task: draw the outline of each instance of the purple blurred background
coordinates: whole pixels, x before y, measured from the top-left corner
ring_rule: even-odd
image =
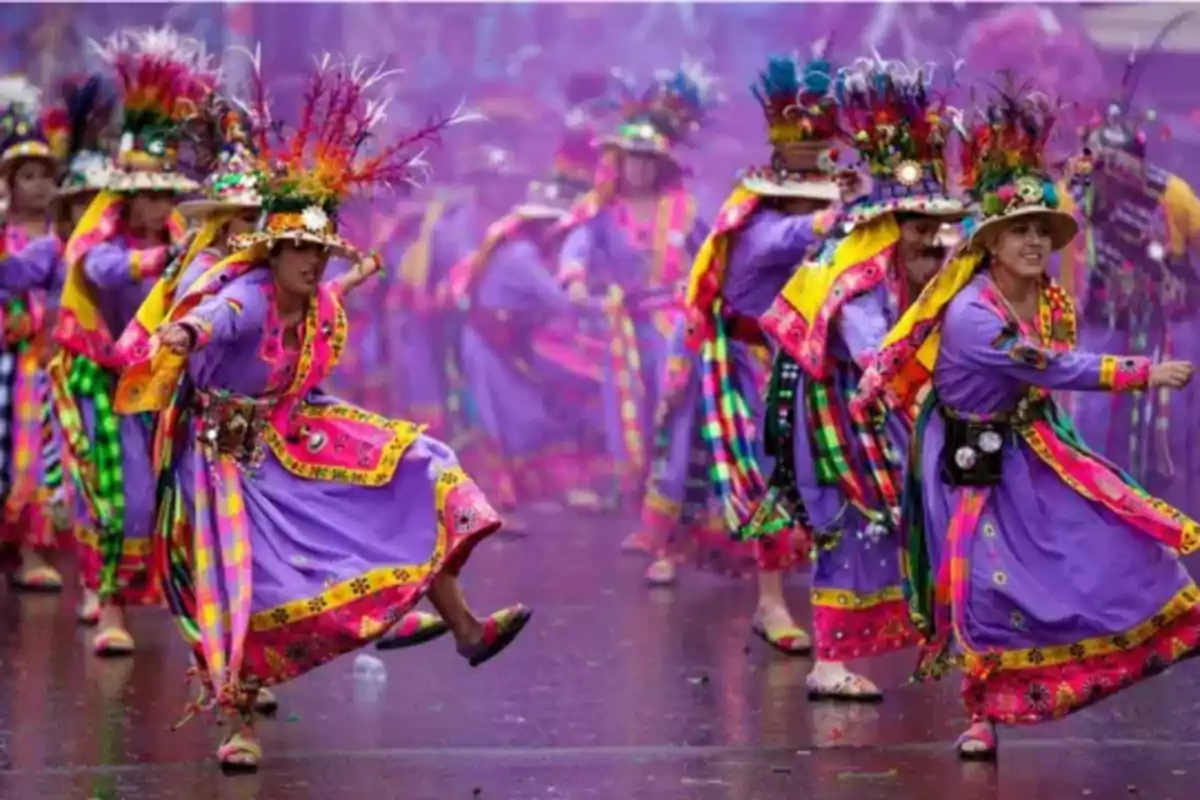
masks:
[[[1117,91],[1131,47],[1148,45],[1165,21],[1187,7],[1176,4],[994,4],[972,3],[786,4],[616,4],[602,3],[382,4],[257,4],[229,2],[198,4],[70,4],[6,5],[2,11],[0,54],[6,71],[24,71],[44,87],[59,75],[89,67],[87,41],[119,26],[165,22],[205,39],[216,53],[234,45],[263,44],[264,70],[284,116],[312,56],[323,51],[383,59],[405,69],[401,101],[391,115],[396,124],[478,95],[485,84],[512,83],[533,103],[552,109],[568,73],[619,67],[644,76],[656,68],[677,65],[684,54],[704,60],[719,77],[727,99],[709,136],[691,153],[692,167],[719,200],[736,168],[765,158],[761,115],[746,89],[769,54],[807,50],[813,40],[830,35],[834,61],[843,61],[878,50],[882,55],[948,64],[952,56],[965,60],[962,84],[993,78],[999,69],[1016,68],[1022,77],[1035,77],[1046,90],[1077,104],[1076,113],[1091,114]],[[1200,19],[1186,23],[1166,41],[1164,51],[1146,61],[1136,105],[1156,109],[1165,131],[1152,134],[1151,157],[1194,184],[1200,180],[1200,93],[1188,78],[1200,63]],[[531,167],[549,159],[543,137],[523,137]],[[441,158],[452,158],[465,139],[455,132]],[[246,59],[227,55],[228,68],[236,73]]]

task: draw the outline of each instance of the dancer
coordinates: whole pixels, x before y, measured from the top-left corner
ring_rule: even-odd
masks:
[[[1134,92],[1145,58],[1130,59],[1120,95],[1086,134],[1085,151],[1072,168],[1065,211],[1074,212],[1083,232],[1063,252],[1060,271],[1066,290],[1081,301],[1080,347],[1089,352],[1117,352],[1157,358],[1200,359],[1200,226],[1200,202],[1185,181],[1147,162],[1147,133],[1155,116],[1149,111],[1141,121],[1133,116]],[[1074,398],[1076,423],[1085,440],[1150,491],[1191,515],[1200,513],[1200,391],[1192,385],[1179,393],[1083,393]]]
[[[531,612],[518,604],[479,621],[466,606],[456,577],[476,545],[502,523],[446,445],[422,435],[418,424],[382,417],[342,403],[319,390],[347,343],[342,297],[380,267],[336,233],[337,207],[351,190],[413,180],[417,147],[459,119],[447,119],[372,154],[364,150],[381,115],[367,92],[388,75],[325,59],[307,87],[300,126],[287,141],[259,130],[255,173],[266,216],[260,230],[232,241],[236,252],[201,277],[174,307],[158,333],[160,343],[128,366],[118,391],[117,408],[123,413],[161,411],[155,454],[161,490],[157,556],[171,607],[200,666],[208,700],[240,722],[217,753],[223,767],[254,770],[262,754],[254,732],[253,702],[259,689],[295,678],[322,663],[375,641],[426,595],[451,627],[460,654],[475,666],[503,651],[524,626]],[[356,265],[339,279],[322,283],[324,268],[334,254]]]
[[[125,624],[124,606],[160,604],[161,594],[149,560],[154,508],[154,480],[150,466],[151,419],[143,416],[116,417],[111,404],[120,366],[114,344],[150,290],[153,281],[174,259],[183,245],[185,225],[174,209],[177,195],[199,188],[197,183],[177,171],[179,131],[185,119],[205,102],[215,83],[215,72],[202,43],[168,28],[119,30],[96,49],[115,73],[124,96],[123,130],[117,160],[104,190],[93,199],[65,247],[66,274],[54,336],[59,349],[49,366],[55,413],[64,438],[67,465],[84,500],[91,525],[79,531],[85,587],[98,596],[101,605],[99,627],[92,645],[100,656],[131,655],[136,645]]]
[[[479,469],[493,487],[489,494],[505,513],[506,529],[521,529],[524,523],[514,509],[535,504],[560,503],[587,486],[608,458],[602,447],[591,453],[580,447],[580,426],[587,422],[578,409],[585,399],[562,385],[576,382],[571,374],[546,358],[542,341],[575,317],[577,311],[547,265],[556,263],[561,236],[555,224],[567,216],[570,204],[589,188],[597,157],[590,139],[567,132],[556,154],[550,180],[530,182],[527,198],[490,226],[480,247],[452,269],[438,291],[439,304],[465,315],[458,352],[463,375],[486,439],[477,451],[493,454],[493,460]]]
[[[716,101],[711,79],[698,64],[688,63],[668,77],[660,77],[639,97],[628,85],[618,132],[601,139],[605,152],[604,176],[596,188],[579,201],[560,228],[568,232],[561,250],[558,277],[575,301],[583,304],[592,293],[603,299],[610,321],[612,341],[604,385],[605,425],[609,449],[620,473],[618,495],[631,510],[640,510],[647,469],[645,442],[650,440],[660,378],[665,368],[668,343],[680,316],[687,271],[707,231],[697,216],[695,196],[684,186],[685,173],[676,152],[699,128],[709,107]]]
[[[829,239],[817,261],[798,270],[761,320],[763,329],[779,346],[768,401],[768,422],[778,459],[767,495],[752,521],[757,528],[779,502],[792,514],[806,513],[816,547],[812,600],[817,660],[807,679],[810,699],[877,701],[882,695],[873,682],[846,669],[845,660],[879,655],[915,644],[902,597],[897,524],[900,506],[901,464],[908,445],[910,420],[902,413],[849,413],[848,404],[862,372],[889,327],[942,262],[935,241],[943,221],[963,216],[962,204],[947,194],[945,152],[952,111],[936,98],[930,74],[897,62],[862,59],[838,74],[835,90],[843,134],[870,172],[872,190],[843,209],[841,221],[851,232]]]
[[[19,563],[10,580],[19,591],[60,592],[62,577],[51,562],[58,549],[58,538],[41,493],[44,389],[41,360],[45,307],[41,290],[50,290],[59,271],[61,243],[54,233],[52,220],[57,164],[40,120],[39,91],[20,75],[0,79],[0,177],[6,185],[10,203],[0,228],[0,308],[4,321],[4,332],[0,345],[0,497],[3,507],[0,522],[0,544],[17,549]]]
[[[1193,375],[1190,363],[1075,350],[1075,303],[1046,273],[1051,255],[1067,246],[1078,231],[1074,218],[1060,209],[1058,192],[1046,172],[1045,143],[1054,120],[1053,109],[1041,95],[1010,86],[987,107],[964,150],[964,178],[983,213],[965,248],[931,283],[888,336],[861,385],[857,404],[884,395],[896,409],[907,410],[932,379],[915,427],[906,494],[907,578],[912,615],[926,637],[920,677],[940,676],[953,660],[966,671],[962,697],[972,723],[957,745],[964,758],[991,757],[996,750],[995,724],[1035,723],[1061,717],[1119,691],[1194,653],[1200,642],[1200,594],[1177,555],[1200,546],[1200,526],[1142,489],[1088,447],[1050,394],[1053,390],[1118,391],[1182,388]]]
[[[101,74],[70,77],[60,84],[60,102],[50,109],[46,116],[47,137],[59,163],[65,166],[58,185],[54,224],[58,240],[67,242],[96,195],[107,186],[113,166],[110,150],[115,138],[119,100],[115,86]],[[63,434],[56,420],[49,376],[43,369],[42,406],[42,491],[55,529],[70,532],[75,539],[94,531],[83,499],[70,480],[64,480],[63,453]],[[52,275],[45,276],[47,293],[47,331],[54,331],[65,268],[61,258]],[[94,625],[99,621],[100,607],[97,594],[87,590],[85,576],[81,573],[82,597],[76,612],[78,621],[85,625]],[[42,356],[49,361],[57,348],[48,340]]]
[[[659,446],[642,512],[641,539],[656,557],[645,575],[652,584],[672,583],[677,562],[689,557],[703,567],[735,573],[753,570],[758,574],[759,601],[753,624],[755,633],[777,649],[792,655],[810,650],[810,636],[796,625],[783,596],[782,573],[807,559],[808,539],[798,522],[787,515],[772,520],[772,534],[744,544],[735,539],[764,491],[769,467],[762,445],[764,418],[762,395],[769,369],[769,351],[757,321],[837,214],[828,206],[839,197],[839,187],[819,165],[837,132],[836,107],[831,94],[831,66],[820,47],[806,66],[787,58],[772,58],[753,92],[763,109],[773,150],[772,166],[749,171],[724,204],[694,264],[687,297],[688,317],[678,322],[659,408],[658,431]],[[695,497],[688,487],[707,484],[707,491]]]

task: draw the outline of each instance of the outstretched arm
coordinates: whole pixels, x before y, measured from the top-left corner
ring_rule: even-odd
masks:
[[[100,288],[114,288],[134,284],[146,278],[159,277],[170,261],[174,250],[166,246],[129,250],[111,242],[103,242],[92,247],[84,257],[82,265],[85,276],[89,282]]]

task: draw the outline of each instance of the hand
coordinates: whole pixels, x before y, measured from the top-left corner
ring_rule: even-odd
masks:
[[[1162,388],[1181,389],[1189,384],[1193,373],[1193,365],[1186,361],[1165,361],[1151,366],[1148,384],[1150,388]]]
[[[567,288],[568,299],[573,303],[581,304],[585,302],[589,299],[589,295],[587,287],[582,281],[572,281]]]
[[[352,268],[351,272],[356,283],[361,283],[379,273],[382,268],[382,261],[377,251],[372,251],[369,255],[362,259]]]
[[[193,349],[195,342],[194,337],[190,329],[181,324],[174,323],[167,326],[158,336],[161,345],[177,355],[186,356]]]

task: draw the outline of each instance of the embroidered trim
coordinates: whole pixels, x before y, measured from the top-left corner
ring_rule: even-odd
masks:
[[[901,600],[883,602],[860,611],[814,604],[812,612],[816,658],[823,660],[838,661],[875,656],[908,648],[919,643],[919,636],[909,621],[906,604]]]
[[[434,550],[425,563],[373,569],[356,577],[337,582],[313,597],[294,601],[252,614],[250,622],[251,633],[261,633],[297,623],[310,617],[329,613],[374,593],[409,585],[418,585],[440,566],[447,552],[451,529],[457,538],[499,528],[499,520],[477,491],[478,502],[456,510],[450,501],[456,490],[475,486],[462,469],[455,467],[446,470],[439,476],[435,485],[435,501],[437,513],[437,533]],[[456,512],[460,518],[451,518]]]
[[[850,590],[830,588],[812,588],[811,593],[811,603],[814,607],[821,606],[843,609],[868,609],[883,603],[900,601],[904,599],[903,589],[899,586],[890,586],[878,591],[864,595],[860,595]]]
[[[1101,357],[1100,380],[1101,388],[1113,391],[1133,391],[1145,389],[1148,385],[1151,362],[1148,358],[1128,356],[1124,357],[1105,355]]]

